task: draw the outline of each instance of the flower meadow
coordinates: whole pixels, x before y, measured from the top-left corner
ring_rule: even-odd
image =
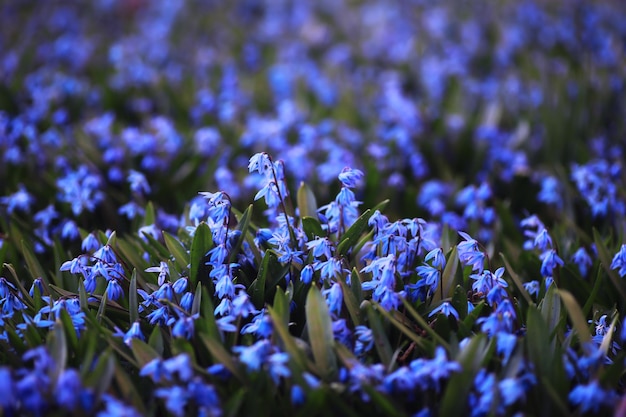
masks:
[[[289,0],[186,1],[96,0],[92,2],[9,0],[0,7],[0,415],[199,416],[510,416],[626,415],[626,156],[626,6],[620,1],[501,1]]]

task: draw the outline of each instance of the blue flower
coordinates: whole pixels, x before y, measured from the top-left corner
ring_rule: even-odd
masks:
[[[124,295],[124,293],[123,289],[120,285],[116,279],[110,279],[108,283],[106,290],[107,295],[108,299],[114,301],[118,299]]]
[[[6,205],[8,214],[12,214],[15,210],[19,210],[25,212],[29,212],[30,208],[34,201],[34,199],[30,193],[26,189],[21,183],[18,190],[15,193],[8,196],[0,197],[0,204]]]
[[[446,264],[446,261],[445,257],[441,248],[436,248],[432,250],[425,256],[424,260],[427,261],[432,259],[432,266],[437,268],[444,269]]]
[[[154,391],[154,395],[159,398],[165,399],[165,404],[168,411],[174,415],[180,417],[185,416],[185,407],[189,399],[189,395],[188,390],[180,386],[171,386],[173,387],[159,388]]]
[[[540,255],[540,258],[542,261],[541,269],[540,270],[542,275],[546,277],[552,277],[554,269],[558,266],[563,266],[564,264],[563,260],[557,254],[555,248],[550,250]]]
[[[131,191],[138,194],[143,195],[149,194],[151,191],[150,187],[146,178],[143,173],[131,169],[128,174],[127,181],[129,182]]]
[[[581,247],[572,255],[571,259],[578,267],[582,277],[586,277],[589,269],[593,263],[593,261],[587,252],[584,247]]]
[[[249,370],[254,371],[260,370],[263,363],[271,351],[272,347],[269,341],[265,340],[261,340],[250,346],[234,346],[232,349],[235,353],[239,354],[239,360],[246,365]]]
[[[457,320],[459,320],[459,315],[455,308],[454,308],[450,302],[444,302],[439,305],[439,306],[432,310],[428,317],[431,317],[440,313],[446,316],[452,316]]]
[[[541,251],[544,251],[553,246],[552,240],[550,236],[545,228],[542,228],[539,232],[535,237],[534,242],[534,246]]]
[[[273,165],[270,158],[268,154],[263,152],[254,155],[249,159],[248,169],[250,173],[255,172],[255,171],[262,175],[266,176],[270,176]]]
[[[626,244],[622,244],[619,251],[615,255],[610,266],[611,269],[618,269],[618,272],[621,278],[622,277],[626,276]]]
[[[358,183],[364,176],[363,172],[357,169],[353,169],[348,167],[345,167],[338,176],[339,179],[343,186],[349,188],[355,188],[358,184]]]
[[[598,413],[603,406],[612,406],[615,402],[617,398],[614,392],[603,389],[600,385],[597,380],[594,380],[585,385],[583,384],[577,385],[569,394],[568,398],[571,403],[580,407],[581,412],[589,412]]]

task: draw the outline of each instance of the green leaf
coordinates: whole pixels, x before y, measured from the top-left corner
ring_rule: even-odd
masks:
[[[591,340],[591,335],[589,331],[588,324],[582,311],[572,294],[565,290],[557,290],[568,312],[572,324],[578,335],[581,342],[587,342]]]
[[[153,202],[149,201],[146,206],[145,211],[144,222],[144,226],[148,226],[154,224],[156,220],[156,216],[154,207]]]
[[[592,289],[590,294],[587,299],[583,307],[583,317],[587,317],[591,310],[596,300],[597,295],[600,289],[603,279],[602,268],[598,268],[595,281]]]
[[[107,292],[105,291],[101,298],[100,303],[97,314],[97,318],[98,322],[101,322],[105,314],[107,301]]]
[[[214,306],[207,289],[199,283],[202,293],[202,301],[200,307],[201,316],[196,322],[196,326],[198,333],[204,333],[209,337],[218,340],[222,338],[216,322],[214,314]]]
[[[501,257],[505,265],[506,269],[511,277],[518,290],[530,306],[534,306],[535,305],[530,295],[527,291],[523,284],[521,279],[511,266],[503,253],[500,253],[500,257]]]
[[[610,266],[612,262],[612,258],[598,231],[594,227],[593,232],[594,240],[600,261],[602,266],[608,275],[613,284],[620,294],[622,300],[626,299],[626,290],[624,287],[624,283],[615,270],[611,269]]]
[[[49,378],[55,383],[66,365],[68,354],[66,337],[62,322],[57,320],[53,326],[51,337],[49,337],[47,342],[50,355],[53,360],[54,366],[51,368]]]
[[[359,272],[355,266],[352,270],[350,280],[350,289],[360,306],[363,300],[362,287],[362,280]]]
[[[286,294],[282,289],[283,288],[277,287],[276,291],[273,304],[273,308],[276,312],[284,326],[289,327],[290,309],[290,304]]]
[[[89,374],[86,385],[94,387],[94,395],[97,402],[104,392],[108,391],[110,385],[115,371],[115,359],[109,350],[108,350],[101,354],[92,373]]]
[[[199,282],[196,287],[196,288],[192,305],[191,311],[191,315],[194,315],[200,312],[201,305],[202,301],[202,286]]]
[[[114,371],[114,379],[121,395],[121,399],[134,407],[138,411],[140,415],[147,415],[144,404],[134,382],[133,382],[125,369],[116,360]]]
[[[373,213],[372,209],[367,209],[341,237],[338,244],[337,249],[337,256],[342,256],[346,254],[354,245],[356,245],[361,235],[366,229],[368,225],[368,222]]]
[[[356,326],[361,324],[361,320],[360,316],[361,312],[360,307],[360,302],[352,291],[350,287],[346,282],[345,278],[342,274],[338,280],[342,290],[343,296],[343,301],[349,314],[353,324]],[[357,277],[357,282],[353,285],[360,285]],[[353,282],[351,279],[351,283]]]
[[[213,357],[216,363],[219,363],[224,366],[241,382],[245,382],[246,380],[244,374],[229,353],[219,341],[210,337],[205,334],[200,334],[200,338]]]
[[[327,304],[319,289],[315,286],[311,286],[306,301],[305,306],[307,331],[313,354],[319,375],[326,379],[330,379],[336,374],[337,368],[336,358],[334,350],[334,337],[332,329],[332,322]]]
[[[369,326],[372,331],[374,339],[374,344],[381,362],[388,370],[392,362],[393,351],[384,327],[373,305],[369,302],[365,302],[365,308]],[[378,311],[386,317],[389,318],[390,316],[383,313],[387,313],[383,308],[379,306]]]
[[[327,233],[324,231],[317,217],[303,216],[302,219],[302,225],[303,229],[309,240],[313,240],[317,237],[321,237],[326,236]]]
[[[23,240],[21,243],[22,254],[24,257],[25,262],[33,280],[37,278],[42,278],[43,282],[49,283],[48,278],[43,268],[39,262],[37,258],[33,253],[31,248]]]
[[[297,202],[301,219],[302,218],[307,217],[317,217],[317,204],[315,196],[309,186],[306,183],[302,182],[301,183],[297,193]]]
[[[487,338],[485,334],[480,334],[471,338],[468,343],[459,353],[456,360],[461,366],[461,372],[453,374],[447,384],[446,389],[440,402],[441,408],[438,415],[447,416],[460,416],[469,414],[467,399],[472,388],[472,384],[475,376],[477,374],[489,351]]]
[[[66,339],[69,348],[72,352],[76,352],[79,344],[78,337],[77,333],[71,318],[69,314],[66,309],[61,309],[59,314],[60,320],[62,324],[65,331]]]
[[[137,289],[137,270],[133,269],[129,286],[129,319],[131,327],[139,318],[138,308]]]
[[[148,244],[142,241],[140,243],[153,258],[160,259],[169,259],[170,255],[170,251],[166,247],[153,237],[150,233],[142,232],[143,237],[148,241]]]
[[[302,370],[310,369],[313,365],[309,365],[307,360],[303,352],[298,346],[293,336],[289,332],[288,327],[284,324],[284,320],[280,313],[273,308],[268,306],[267,310],[272,320],[274,330],[282,341],[285,350],[290,356],[294,364]]]
[[[148,363],[152,361],[152,360],[160,358],[158,352],[152,347],[143,341],[137,338],[131,338],[131,350],[135,359],[137,363],[140,368],[144,367]],[[155,330],[159,330],[157,327]]]
[[[417,345],[426,350],[428,346],[428,341],[411,329],[400,319],[396,315],[389,312],[379,306],[380,307],[376,310],[392,324],[395,327]],[[385,346],[381,346],[384,355],[391,355],[391,347],[389,343],[389,350]],[[368,311],[372,309],[369,302],[364,302],[365,308],[367,309],[368,319],[369,321],[371,313]],[[384,339],[381,339],[381,345],[385,345]],[[384,332],[383,335],[386,339],[386,335]],[[372,322],[370,319],[370,328]]]
[[[454,283],[456,272],[459,264],[458,260],[457,247],[455,244],[452,249],[449,256],[448,256],[446,265],[442,273],[441,282],[442,287],[444,296],[448,297],[452,295],[451,293],[454,287]],[[433,297],[433,301],[437,301],[441,300],[440,293],[436,291]]]
[[[206,223],[202,222],[196,228],[191,247],[190,254],[190,274],[189,279],[192,286],[195,286],[199,282],[210,289],[210,293],[213,294],[213,284],[209,277],[209,267],[205,264],[206,260],[206,254],[213,247],[212,237],[212,233],[209,227]]]
[[[454,290],[451,301],[452,306],[455,308],[459,315],[459,318],[461,321],[464,320],[467,315],[468,306],[467,293],[463,287],[459,285],[457,285]]]
[[[561,320],[561,304],[556,286],[553,283],[549,288],[539,306],[542,315],[545,320],[550,332],[554,332],[557,328]]]
[[[190,256],[185,248],[180,241],[170,234],[164,231],[163,232],[163,236],[166,247],[174,258],[175,262],[178,267],[180,271],[186,270],[190,262]]]
[[[409,314],[429,336],[431,336],[435,342],[439,345],[443,346],[447,351],[450,351],[450,347],[448,343],[436,333],[413,307],[407,299],[401,298],[406,310]]]
[[[85,311],[88,310],[88,296],[85,288],[83,279],[79,279],[78,285],[79,301],[81,309],[81,310]]]
[[[605,334],[603,338],[599,349],[604,355],[608,355],[611,344],[613,338],[614,332],[618,318],[619,316],[616,314],[612,321],[610,326],[608,330]]]
[[[162,331],[160,327],[156,326],[152,331],[150,335],[148,340],[148,344],[159,356],[163,355],[164,349],[164,343]]]

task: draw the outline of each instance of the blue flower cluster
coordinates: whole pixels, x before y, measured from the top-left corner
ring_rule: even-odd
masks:
[[[624,405],[626,356],[626,178],[624,173],[626,9],[620,2],[556,1],[547,4],[533,0],[461,5],[452,1],[275,1],[195,2],[100,0],[88,4],[11,2],[0,5],[0,279],[0,373],[0,415],[269,415],[514,415],[607,414]]]

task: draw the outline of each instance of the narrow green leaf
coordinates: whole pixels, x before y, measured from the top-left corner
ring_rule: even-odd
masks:
[[[530,295],[526,290],[526,289],[523,285],[522,281],[518,274],[513,269],[503,253],[500,253],[500,257],[501,257],[505,265],[507,271],[511,277],[518,290],[530,306],[534,306],[535,305]]]
[[[200,283],[198,283],[196,287],[196,288],[192,305],[191,314],[194,315],[200,312],[200,309],[202,301],[202,287]]]
[[[313,240],[317,237],[321,237],[326,236],[327,233],[323,230],[319,221],[317,217],[309,216],[302,216],[302,225],[303,229],[309,240]]]
[[[613,284],[620,294],[622,299],[626,299],[626,291],[623,280],[619,276],[616,271],[611,269],[610,266],[612,262],[612,258],[598,231],[594,227],[593,234],[594,240],[600,261],[602,266],[608,275]]]
[[[608,330],[605,334],[603,338],[600,346],[600,350],[604,355],[608,355],[614,335],[614,331],[616,326],[619,315],[616,314],[612,321],[610,326]]]
[[[22,254],[24,257],[25,262],[33,280],[37,278],[41,278],[44,282],[48,283],[48,277],[43,268],[29,246],[23,240],[21,243]]]
[[[2,266],[8,270],[12,278],[12,283],[19,289],[21,294],[22,294],[23,298],[27,305],[32,306],[34,305],[34,301],[32,297],[31,297],[29,293],[23,285],[21,280],[19,279],[15,270],[11,264],[4,263]],[[44,282],[44,288],[46,287],[45,280]]]
[[[290,304],[287,296],[281,287],[277,287],[276,291],[273,304],[273,308],[277,314],[280,318],[284,326],[289,327],[290,309]]]
[[[410,315],[427,334],[432,337],[437,344],[442,346],[448,351],[451,349],[448,343],[436,333],[413,307],[408,300],[402,297],[402,301],[405,308]]]
[[[355,266],[352,270],[350,280],[350,289],[360,306],[363,300],[362,287],[362,280],[359,272]]]
[[[591,334],[590,334],[587,322],[580,307],[571,293],[565,290],[557,290],[567,310],[573,326],[582,342],[587,342],[591,340]]]
[[[175,262],[178,267],[180,271],[186,270],[190,262],[190,256],[185,248],[180,241],[170,234],[164,231],[163,232],[163,236],[165,244],[167,248],[174,258]]]
[[[334,338],[332,328],[332,322],[327,304],[319,289],[315,286],[311,286],[307,298],[305,305],[307,331],[316,365],[320,375],[324,377],[324,379],[333,377],[337,370],[336,356],[334,350]]]
[[[545,320],[550,332],[554,332],[561,320],[561,304],[556,286],[553,283],[549,288],[546,294],[541,302],[539,307],[542,315]]]
[[[140,241],[140,243],[150,255],[152,257],[158,259],[168,259],[171,255],[169,250],[149,233],[142,232],[143,237],[148,241],[148,245],[144,241]]]
[[[349,314],[353,324],[356,326],[361,324],[360,311],[360,303],[352,291],[350,287],[346,282],[345,278],[341,276],[338,281],[341,287],[343,295],[343,301]],[[358,284],[360,285],[360,281]]]
[[[164,343],[163,336],[161,328],[157,326],[152,331],[150,335],[148,340],[148,344],[159,356],[163,355],[164,349]]]
[[[200,338],[213,357],[216,363],[219,363],[223,365],[241,382],[245,382],[245,375],[229,353],[219,341],[209,337],[205,334],[200,334]]]
[[[125,369],[116,360],[114,371],[114,379],[121,395],[121,399],[134,407],[138,411],[140,415],[147,415],[145,407],[136,386]]]
[[[100,324],[101,321],[105,314],[107,301],[107,292],[105,291],[101,298],[100,303],[97,314],[97,319]]]
[[[403,415],[398,409],[396,405],[389,400],[386,396],[381,393],[372,385],[364,384],[363,388],[367,393],[369,395],[372,402],[375,405],[381,410],[383,415],[391,417],[401,416]]]
[[[54,364],[50,371],[50,378],[55,384],[59,376],[65,367],[67,362],[67,358],[68,354],[66,337],[62,321],[57,320],[53,326],[52,333],[52,337],[48,338],[48,348]]]
[[[145,211],[144,222],[144,226],[148,226],[154,224],[156,220],[156,216],[154,207],[153,202],[149,201],[146,206]]]
[[[11,326],[5,326],[5,331],[7,335],[11,349],[15,349],[20,355],[20,356],[27,350],[27,346],[24,342]]]
[[[201,283],[209,289],[211,295],[213,292],[213,284],[209,278],[209,267],[205,264],[206,260],[206,254],[213,247],[212,237],[212,233],[209,227],[206,223],[202,222],[196,228],[191,247],[190,254],[190,272],[189,279],[192,286],[195,286],[199,282]]]
[[[65,331],[67,345],[69,350],[73,352],[77,351],[79,343],[77,333],[71,318],[69,314],[66,309],[60,309],[60,320],[62,324]]]
[[[459,264],[456,244],[452,249],[447,259],[446,265],[442,273],[441,282],[442,287],[444,296],[448,297],[452,296],[452,292],[454,287],[454,282],[457,269]],[[433,296],[434,301],[438,301],[441,299],[439,295],[437,295],[441,293],[437,292]]]
[[[200,307],[201,317],[196,322],[198,333],[205,333],[209,337],[217,340],[221,340],[221,335],[216,322],[214,314],[214,306],[207,289],[201,285],[202,291],[202,301]]]
[[[137,270],[133,269],[129,286],[129,319],[131,327],[139,318],[138,308],[137,289]]]
[[[113,231],[109,236],[107,239],[106,244],[107,245],[115,248],[117,241],[116,231]]]
[[[459,353],[455,361],[461,364],[462,369],[460,373],[456,373],[452,375],[447,385],[441,401],[441,408],[438,413],[443,416],[458,416],[470,414],[468,407],[468,402],[462,399],[468,398],[472,385],[475,376],[479,370],[489,350],[486,335],[480,334],[471,338],[469,342]]]
[[[96,400],[99,400],[103,393],[109,389],[113,376],[115,368],[115,359],[110,351],[106,350],[100,357],[93,373],[94,376],[93,381],[95,384],[95,388],[94,392]]]
[[[381,361],[385,367],[389,368],[393,355],[393,351],[386,332],[380,319],[372,304],[368,302],[365,307],[369,326],[372,331],[374,339],[374,345]],[[386,317],[389,318],[383,308],[379,306],[378,311]]]
[[[477,319],[479,318],[482,311],[485,306],[486,305],[484,300],[483,300],[478,303],[478,304],[474,306],[474,308],[467,316],[463,321],[463,324],[469,329],[471,329],[474,325]]]
[[[78,282],[79,304],[80,303],[81,310],[85,311],[88,310],[88,296],[85,288],[83,279],[79,279]]]
[[[594,282],[594,285],[589,296],[586,301],[583,307],[583,316],[586,317],[588,316],[593,306],[596,301],[596,297],[600,289],[603,278],[602,269],[600,266],[597,271],[596,278]]]
[[[314,366],[307,364],[307,360],[303,352],[298,346],[294,337],[290,334],[288,329],[284,322],[283,317],[275,309],[270,306],[268,306],[267,310],[272,320],[273,327],[276,332],[282,341],[285,350],[290,356],[294,362],[294,364],[302,370],[306,370]]]
[[[454,290],[451,301],[452,306],[455,308],[459,315],[460,321],[464,320],[467,315],[468,306],[467,293],[463,287],[459,285],[457,285]]]
[[[265,301],[265,293],[266,281],[269,270],[270,257],[272,256],[271,252],[266,252],[264,256],[258,271],[257,277],[250,286],[248,290],[252,302],[257,309],[263,308]]]
[[[136,361],[140,368],[141,368],[151,361],[160,357],[157,351],[152,347],[143,341],[137,338],[131,338],[131,350]],[[158,331],[158,328],[154,329]]]
[[[371,209],[367,209],[341,237],[338,244],[337,249],[337,255],[340,256],[344,255],[355,245],[356,245],[361,235],[366,229],[368,225],[368,221],[373,213]]]
[[[381,307],[376,310],[384,317],[395,327],[399,330],[413,342],[420,347],[425,349],[427,346],[427,340],[418,335],[417,333],[408,327],[401,321],[392,314]],[[389,344],[389,349],[383,346],[381,348],[386,356],[391,354],[391,347]],[[371,307],[367,301],[366,307],[367,309],[368,319],[369,321],[370,315],[369,310],[371,310]],[[384,339],[380,342],[384,344]],[[370,319],[370,328],[372,322]],[[371,331],[374,331],[373,327]],[[380,351],[379,354],[380,357]]]
[[[317,214],[317,204],[315,196],[309,186],[306,183],[302,182],[301,183],[297,193],[297,202],[301,219],[302,218],[307,217],[315,217]]]

